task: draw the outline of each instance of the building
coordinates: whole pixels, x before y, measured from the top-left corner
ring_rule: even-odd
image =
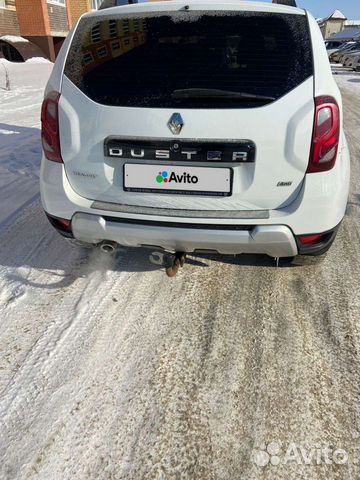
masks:
[[[349,41],[359,41],[360,39],[360,28],[345,28],[345,29],[337,33],[332,35],[329,40],[332,41],[348,42]]]
[[[66,36],[71,28],[82,14],[98,7],[102,0],[0,0],[0,52],[6,57],[10,55],[10,60],[13,59],[9,53],[17,50],[16,45],[21,43],[18,37],[22,37],[24,45],[24,39],[29,41],[40,49],[47,58],[54,61],[59,50]]]
[[[360,24],[360,20],[348,20],[342,12],[336,9],[332,14],[325,18],[321,19],[317,19],[320,28],[323,35],[324,39],[329,40],[333,40],[340,41],[344,42],[359,39]]]
[[[355,28],[360,29],[360,20],[347,20],[344,25],[344,29],[347,30],[353,29]]]
[[[325,18],[319,19],[317,20],[322,33],[324,39],[329,39],[332,35],[337,33],[341,31],[345,28],[345,23],[347,20],[346,16],[339,10],[335,10],[332,14]]]

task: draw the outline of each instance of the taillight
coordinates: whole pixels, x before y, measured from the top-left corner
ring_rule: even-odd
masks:
[[[336,160],[338,151],[340,131],[340,113],[338,105],[335,99],[329,96],[320,96],[315,99],[315,117],[313,133],[311,153],[307,173],[312,173],[328,171],[334,167]]]
[[[53,91],[48,94],[43,101],[41,113],[42,131],[42,144],[45,157],[51,161],[63,163],[60,146],[58,111],[58,107],[60,96],[58,92]]]

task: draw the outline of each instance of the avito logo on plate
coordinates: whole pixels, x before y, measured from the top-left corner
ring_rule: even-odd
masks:
[[[170,176],[168,171],[161,171],[156,177],[156,182],[160,184],[165,183],[181,183],[196,184],[198,181],[198,177],[185,172],[181,175],[177,175],[174,171],[170,173]]]

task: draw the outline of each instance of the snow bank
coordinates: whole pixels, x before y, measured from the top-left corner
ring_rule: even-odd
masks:
[[[26,60],[26,63],[52,63],[51,61],[44,57],[33,57]]]
[[[40,112],[44,89],[52,68],[53,64],[42,59],[23,63],[10,62],[4,59],[0,59],[0,225],[5,223],[30,202],[39,195],[39,183],[38,179],[41,155],[40,122]],[[6,90],[6,69],[10,80],[10,90]]]
[[[18,36],[8,35],[4,35],[6,36],[1,36],[0,39],[1,40],[9,42],[18,42],[29,43],[29,40],[26,39],[22,37]]]
[[[356,96],[359,101],[360,98],[360,72],[355,72],[349,69],[337,64],[333,64],[332,67],[333,73],[339,87],[350,92]]]
[[[21,101],[24,90],[30,90],[42,93],[47,81],[53,67],[53,63],[41,58],[35,57],[36,61],[31,59],[25,62],[10,62],[5,59],[0,59],[0,97],[1,113],[6,113],[11,115],[11,108],[7,113],[7,106],[5,100],[6,99],[1,97],[5,95],[10,102],[9,95],[10,93],[18,96],[18,101]],[[4,93],[4,89],[6,80],[6,72],[7,72],[9,76],[11,88],[11,92]],[[16,108],[13,102],[12,108]]]

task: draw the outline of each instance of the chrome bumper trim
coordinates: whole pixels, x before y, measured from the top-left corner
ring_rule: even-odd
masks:
[[[197,210],[175,209],[158,208],[154,207],[135,206],[98,201],[94,201],[91,206],[92,209],[113,212],[131,214],[173,217],[186,218],[202,218],[235,219],[266,219],[270,218],[269,210],[251,210],[245,211],[213,210]]]

